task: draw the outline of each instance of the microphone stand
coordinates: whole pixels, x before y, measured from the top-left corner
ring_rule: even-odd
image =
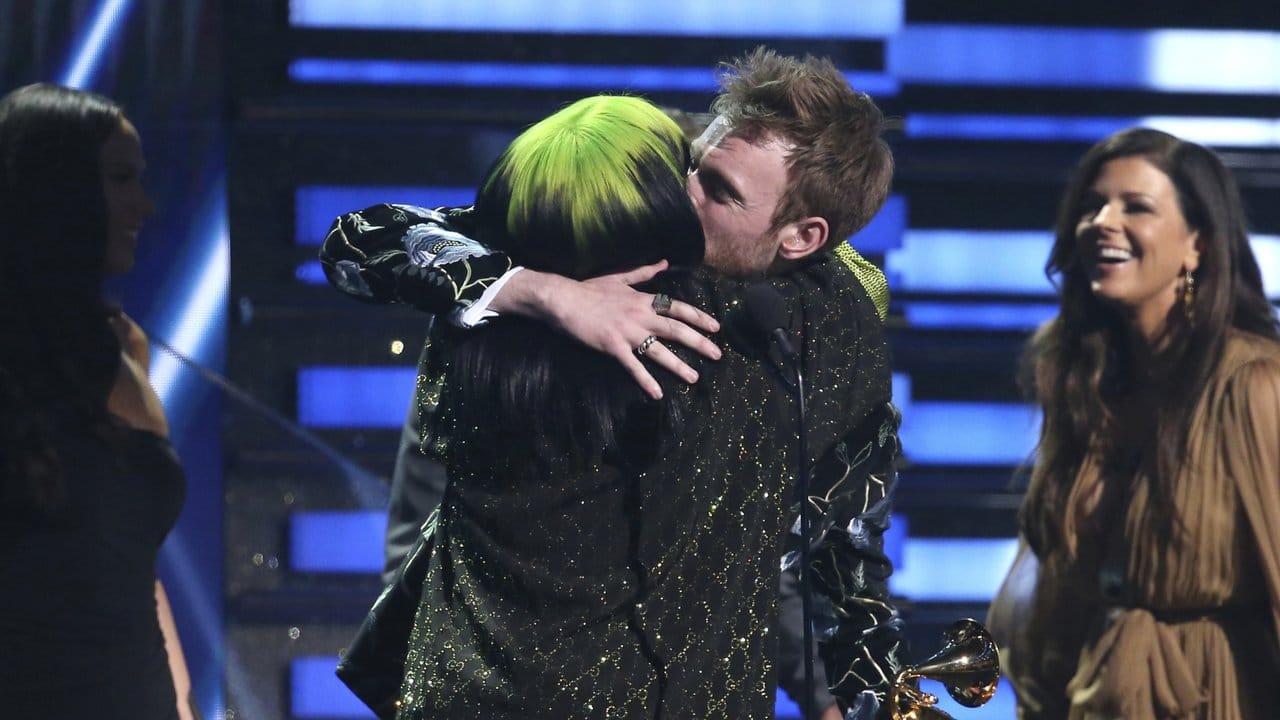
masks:
[[[812,521],[809,499],[809,487],[810,465],[808,457],[806,396],[800,355],[791,344],[782,328],[776,328],[772,334],[785,361],[794,371],[797,389],[798,409],[798,431],[799,475],[795,491],[799,497],[801,536],[799,582],[802,604],[804,676],[804,697],[801,704],[803,716],[808,720],[816,718],[813,706],[814,687],[813,630],[813,615],[810,573],[810,541]]]
[[[798,445],[800,474],[796,488],[800,496],[800,519],[802,539],[800,558],[799,582],[802,602],[805,688],[803,711],[806,720],[815,718],[813,704],[814,691],[813,624],[810,572],[810,542],[812,519],[809,504],[809,466],[806,431],[806,410],[805,389],[799,356],[793,358],[798,391],[799,427]]]

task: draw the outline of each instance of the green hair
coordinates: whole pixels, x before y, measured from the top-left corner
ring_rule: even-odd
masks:
[[[702,258],[702,235],[690,231],[697,221],[684,190],[689,155],[687,141],[678,125],[654,105],[637,97],[597,96],[579,100],[526,130],[500,156],[482,184],[475,206],[480,240],[511,255],[516,262],[540,270],[581,278],[666,258],[677,264],[696,264]]]

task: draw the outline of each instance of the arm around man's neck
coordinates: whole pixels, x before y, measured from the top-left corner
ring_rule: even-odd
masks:
[[[489,309],[500,314],[512,314],[538,320],[592,348],[610,355],[620,362],[651,397],[661,397],[660,386],[637,356],[637,350],[650,336],[684,345],[713,360],[720,357],[720,349],[699,331],[710,333],[719,331],[719,323],[705,312],[674,299],[661,315],[654,308],[654,295],[637,291],[631,286],[650,279],[666,267],[665,261],[633,270],[580,281],[556,275],[526,269],[512,276],[490,304]],[[644,355],[688,382],[697,381],[697,373],[659,342],[651,342]]]

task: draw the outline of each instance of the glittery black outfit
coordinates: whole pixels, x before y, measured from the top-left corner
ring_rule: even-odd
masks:
[[[642,425],[624,444],[661,449],[646,461],[604,455],[572,463],[505,453],[496,429],[461,428],[451,421],[447,352],[428,355],[419,383],[442,379],[442,392],[424,392],[428,446],[444,460],[451,480],[438,514],[428,526],[430,563],[410,643],[399,718],[771,718],[780,556],[799,539],[786,537],[796,514],[793,491],[798,463],[794,391],[743,322],[736,284],[706,269],[661,275],[648,290],[667,293],[723,318],[723,358],[713,363],[685,356],[701,372],[698,384],[666,393],[681,426]],[[901,634],[896,612],[887,603],[888,562],[881,550],[898,448],[886,350],[874,304],[843,264],[825,254],[770,282],[782,293],[802,355],[807,388],[810,460],[815,470],[809,500],[824,518],[814,539],[814,579],[830,622],[821,643],[835,694],[847,703],[864,690],[880,691],[898,664]],[[332,282],[347,293],[370,300],[406,302],[439,312],[466,300],[456,290],[461,276],[478,288],[480,262],[504,273],[505,256],[467,257],[470,273],[421,265],[404,243],[407,226],[440,223],[440,214],[404,206],[380,206],[339,218],[321,253]],[[448,331],[437,329],[432,342],[447,346]]]

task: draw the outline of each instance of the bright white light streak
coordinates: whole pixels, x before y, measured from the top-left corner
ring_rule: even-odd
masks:
[[[1053,295],[1054,289],[1042,271],[1052,244],[1052,234],[1045,231],[992,231],[932,229],[928,230],[908,230],[904,235],[901,247],[886,254],[886,270],[897,279],[896,287],[906,290],[924,292],[973,292]]]
[[[204,256],[198,264],[198,275],[189,293],[181,301],[167,342],[185,356],[198,359],[209,335],[209,330],[224,311],[229,277],[229,234],[225,212],[217,209],[212,217]],[[169,416],[173,416],[172,404],[183,365],[169,353],[155,352],[149,378]],[[215,192],[222,192],[220,181]]]
[[[1261,271],[1265,293],[1271,300],[1280,300],[1280,235],[1252,235],[1250,239],[1252,249]]]
[[[994,597],[1016,555],[1018,541],[1014,538],[965,538],[909,537],[904,543],[902,564],[894,570],[889,580],[893,594],[907,597],[915,601],[986,602]]]
[[[1183,92],[1280,94],[1280,32],[1167,29],[1153,31],[1147,36],[1148,82],[1156,89]]]
[[[103,0],[93,17],[81,45],[74,51],[67,70],[59,82],[64,85],[78,89],[85,89],[90,85],[98,68],[100,57],[107,42],[112,36],[117,25],[127,13],[130,0]]]
[[[905,130],[908,137],[1014,141],[1048,141],[1067,140],[1091,143],[1120,130],[1135,127],[1155,128],[1201,144],[1219,147],[1280,147],[1280,120],[1268,118],[1194,116],[1103,117],[985,114],[912,113],[905,117]]]
[[[1255,118],[1222,117],[1149,116],[1139,119],[1136,125],[1157,129],[1200,144],[1222,147],[1280,147],[1280,120]]]

